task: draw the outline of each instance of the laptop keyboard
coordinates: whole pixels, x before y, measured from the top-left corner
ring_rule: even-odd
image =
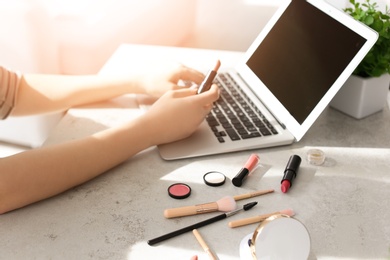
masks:
[[[225,142],[225,138],[229,137],[233,141],[242,140],[252,138],[256,138],[278,134],[277,130],[272,126],[264,115],[259,111],[248,97],[238,86],[232,77],[227,73],[219,73],[214,83],[217,84],[221,92],[220,98],[214,104],[212,111],[207,115],[206,119],[211,129],[220,143]]]

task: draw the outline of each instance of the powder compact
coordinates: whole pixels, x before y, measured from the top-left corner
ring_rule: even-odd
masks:
[[[216,171],[212,171],[207,173],[203,176],[204,183],[210,186],[220,186],[224,184],[226,179],[226,176],[220,172]]]

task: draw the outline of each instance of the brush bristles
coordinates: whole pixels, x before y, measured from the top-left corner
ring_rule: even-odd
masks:
[[[225,212],[231,211],[236,209],[236,202],[233,197],[227,196],[222,198],[216,202],[218,206],[218,211],[222,211]]]
[[[293,210],[291,209],[286,209],[279,212],[282,214],[284,214],[290,216],[294,216],[295,214]]]

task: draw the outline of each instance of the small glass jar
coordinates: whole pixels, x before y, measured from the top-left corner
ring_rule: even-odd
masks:
[[[310,164],[318,166],[322,165],[325,161],[325,154],[322,150],[318,149],[309,149],[307,153],[307,160]]]

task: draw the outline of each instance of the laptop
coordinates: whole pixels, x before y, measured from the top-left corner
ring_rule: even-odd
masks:
[[[376,32],[323,0],[292,0],[283,2],[243,56],[242,60],[231,69],[219,72],[214,82],[227,90],[222,90],[220,99],[215,104],[212,112],[194,133],[188,138],[171,143],[157,146],[162,159],[170,160],[287,145],[300,140],[323,111],[379,37]],[[230,100],[239,97],[238,101]],[[242,104],[245,100],[249,104]]]

